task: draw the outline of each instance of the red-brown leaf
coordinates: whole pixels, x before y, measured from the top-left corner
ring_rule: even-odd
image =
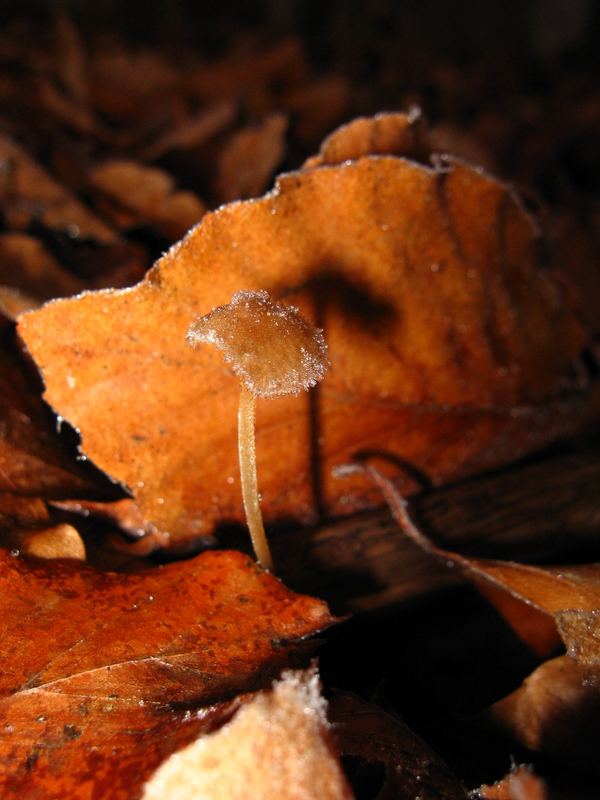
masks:
[[[101,468],[130,487],[146,517],[175,538],[210,532],[218,521],[243,519],[236,464],[236,410],[239,386],[211,347],[191,354],[184,338],[191,320],[229,301],[235,290],[267,289],[275,298],[293,302],[325,329],[332,368],[317,397],[259,402],[257,409],[257,447],[259,479],[266,518],[313,520],[319,511],[336,516],[377,501],[377,494],[361,476],[342,483],[331,476],[331,468],[359,450],[373,450],[408,461],[437,482],[509,461],[583,425],[590,414],[586,392],[564,394],[566,375],[587,339],[559,284],[535,260],[535,232],[528,217],[503,185],[461,164],[436,171],[399,158],[379,156],[282,176],[275,192],[259,200],[230,204],[211,214],[160,261],[141,284],[131,291],[89,294],[72,301],[56,303],[21,318],[20,332],[42,371],[50,404],[82,432],[84,452]]]
[[[298,640],[333,623],[324,603],[293,593],[242,555],[229,552],[207,553],[195,559],[133,575],[102,573],[66,562],[29,562],[0,551],[0,615],[4,656],[0,688],[0,753],[2,796],[90,798],[94,797],[135,798],[143,781],[172,750],[183,745],[209,727],[212,704],[226,701],[237,694],[265,686],[296,651]]]

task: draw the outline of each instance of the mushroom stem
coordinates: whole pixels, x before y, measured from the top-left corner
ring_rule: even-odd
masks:
[[[243,501],[248,527],[257,559],[262,566],[269,571],[273,571],[273,563],[264,528],[262,515],[259,502],[256,465],[254,413],[255,403],[255,396],[242,384],[238,414],[238,442],[241,488]]]

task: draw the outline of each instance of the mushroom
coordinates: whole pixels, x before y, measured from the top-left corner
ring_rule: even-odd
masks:
[[[187,335],[188,344],[195,348],[201,343],[211,343],[224,352],[224,357],[241,380],[241,390],[238,417],[238,445],[242,496],[248,526],[257,559],[265,569],[272,570],[273,564],[264,529],[257,484],[254,420],[255,398],[296,394],[313,386],[322,379],[328,366],[326,354],[327,347],[321,330],[314,327],[301,316],[297,308],[273,302],[265,290],[257,291],[241,291],[234,294],[230,304],[218,307],[192,324]]]

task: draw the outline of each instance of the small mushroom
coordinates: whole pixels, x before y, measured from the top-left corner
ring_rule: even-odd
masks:
[[[224,357],[241,380],[241,391],[238,418],[238,438],[240,473],[243,500],[248,526],[258,561],[264,568],[272,570],[272,560],[265,534],[258,494],[256,467],[254,421],[255,398],[296,394],[313,386],[322,379],[327,368],[326,345],[322,332],[306,321],[295,307],[273,302],[266,291],[241,291],[234,294],[230,304],[218,307],[192,324],[187,335],[188,342],[193,348],[202,343],[211,343],[224,352]]]

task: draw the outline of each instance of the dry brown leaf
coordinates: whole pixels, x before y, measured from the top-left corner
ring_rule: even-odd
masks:
[[[494,704],[486,714],[503,730],[529,749],[544,753],[559,760],[598,772],[598,742],[600,738],[600,694],[597,681],[590,681],[590,674],[588,669],[567,656],[561,656],[544,663],[533,672],[516,691]]]
[[[350,693],[336,692],[332,698],[329,717],[333,723],[340,752],[358,761],[358,775],[348,774],[360,784],[360,766],[383,767],[381,786],[376,788],[378,800],[414,800],[417,796],[423,800],[466,800],[466,792],[443,761],[417,736],[400,720],[386,713],[376,706]]]
[[[284,106],[292,118],[294,134],[298,139],[306,145],[311,145],[318,141],[340,122],[348,108],[351,95],[351,89],[345,77],[339,74],[331,74],[319,78],[303,85],[287,93],[283,99]]]
[[[30,497],[4,491],[0,493],[0,527],[3,533],[22,526],[32,525],[49,526],[49,512],[46,503],[39,497]]]
[[[390,479],[374,466],[366,464],[356,467],[365,471],[380,488],[396,520],[404,532],[424,550],[452,565],[460,567],[480,588],[528,644],[541,655],[548,655],[557,640],[552,634],[555,626],[568,648],[569,654],[583,666],[600,667],[600,636],[598,632],[598,612],[600,608],[600,564],[573,565],[564,567],[536,566],[509,561],[475,558],[447,550],[435,545],[419,530],[410,517],[407,504]]]
[[[240,129],[231,135],[224,145],[218,156],[216,172],[214,181],[216,194],[221,202],[255,196],[265,190],[284,155],[284,139],[287,126],[287,119],[283,114],[275,113],[266,118],[261,124]]]
[[[46,75],[39,75],[37,79],[36,87],[38,92],[40,104],[46,112],[62,123],[67,125],[80,135],[88,136],[92,135],[100,141],[113,143],[116,138],[109,128],[105,127],[97,118],[93,112],[87,105],[83,106],[72,98],[62,93]]]
[[[0,496],[4,496],[4,513],[7,519],[14,518],[23,524],[27,524],[26,506],[31,508],[31,522],[39,522],[39,498],[54,499],[83,496],[96,499],[106,499],[119,493],[109,487],[106,481],[95,477],[70,454],[61,440],[41,400],[38,387],[31,379],[26,366],[12,342],[12,330],[5,329],[0,344]]]
[[[363,476],[339,482],[330,469],[364,449],[409,462],[436,483],[508,461],[582,427],[592,412],[585,391],[565,393],[567,371],[587,341],[583,330],[551,275],[537,265],[535,232],[527,215],[503,185],[460,163],[433,170],[399,158],[380,156],[282,176],[274,192],[259,200],[228,205],[211,214],[161,260],[137,288],[54,303],[21,319],[20,332],[43,373],[48,402],[82,432],[84,453],[109,474],[130,487],[147,519],[176,538],[211,532],[217,522],[243,519],[237,480],[235,429],[237,382],[211,348],[191,353],[184,340],[190,321],[229,301],[235,290],[267,289],[273,297],[296,304],[326,332],[332,369],[315,399],[275,399],[257,406],[258,469],[265,517],[313,520],[319,511],[333,517],[377,501],[377,492]]]
[[[586,225],[569,214],[565,214],[557,219],[555,215],[551,220],[553,240],[556,251],[556,264],[568,264],[568,273],[575,281],[580,297],[583,315],[588,329],[598,337],[600,333],[600,316],[597,311],[600,306],[600,243],[595,235],[598,228],[597,221]],[[600,357],[596,351],[596,361]]]
[[[298,40],[294,38],[286,38],[267,48],[260,48],[257,52],[236,54],[231,52],[224,59],[211,63],[204,64],[188,70],[185,79],[186,90],[194,96],[206,99],[217,99],[221,100],[225,97],[236,97],[246,94],[255,87],[267,86],[278,82],[287,85],[296,83],[305,77],[307,67],[303,50]]]
[[[56,14],[54,27],[55,61],[59,78],[62,84],[72,98],[82,105],[87,100],[88,94],[87,59],[85,46],[79,31],[70,18],[66,13],[60,11]]]
[[[273,686],[271,691],[259,693],[239,709],[232,720],[215,732],[200,739],[174,754],[162,764],[146,785],[143,796],[144,800],[193,800],[200,797],[206,800],[273,800],[350,800],[353,796],[334,753],[326,716],[326,704],[320,693],[316,671],[286,672]]]
[[[139,796],[142,784],[168,755],[210,728],[228,709],[226,702],[240,693],[262,689],[306,648],[299,640],[334,622],[323,602],[295,594],[239,553],[205,553],[197,558],[131,575],[108,574],[71,561],[31,561],[0,550],[0,625],[3,644],[3,667],[0,679],[0,789],[2,796],[17,795],[37,800],[56,796],[81,800],[109,796],[115,800]]]
[[[489,596],[524,640],[542,655],[548,655],[553,642],[549,623],[556,626],[566,645],[568,654],[545,662],[532,673],[516,691],[494,704],[485,715],[528,748],[597,771],[597,743],[600,739],[600,564],[579,565],[562,568],[533,566],[514,562],[472,558],[443,549],[432,544],[415,525],[408,514],[407,505],[392,483],[373,467],[369,465],[362,467],[380,487],[400,528],[419,546],[452,566],[458,566],[482,588],[490,587],[495,591]]]
[[[24,293],[19,290],[9,286],[0,285],[0,329],[8,322],[14,322],[21,313],[39,307],[40,301]]]
[[[169,546],[169,537],[154,527],[143,515],[135,502],[127,498],[110,502],[103,502],[84,500],[51,501],[51,507],[73,516],[100,525],[108,531],[107,543],[113,551],[138,557],[147,555],[158,549]]]
[[[18,145],[6,136],[0,136],[0,161],[4,164],[0,184],[0,205],[6,221],[11,228],[24,230],[35,221],[47,228],[59,231],[73,238],[91,239],[102,244],[114,244],[117,239],[116,233],[88,209],[66,188],[57,182]]]
[[[561,636],[567,647],[567,653],[581,665],[594,671],[600,678],[600,597],[592,609],[573,608],[559,611],[555,616],[556,623]],[[600,568],[594,569],[589,569],[593,574],[593,579],[600,585]]]
[[[118,123],[138,125],[141,114],[148,117],[157,116],[160,120],[172,117],[175,108],[181,106],[180,88],[181,82],[177,71],[169,59],[159,52],[149,49],[135,49],[114,41],[96,48],[90,57],[89,68],[90,81],[89,90],[90,104],[99,113]],[[128,80],[122,79],[125,74]]]
[[[341,164],[347,160],[354,160],[363,156],[380,154],[401,156],[425,162],[430,152],[428,135],[421,112],[416,109],[407,114],[395,113],[384,113],[371,117],[358,118],[337,129],[325,139],[318,154],[308,159],[304,164],[305,168]]]
[[[223,100],[214,103],[195,115],[187,116],[181,121],[177,121],[174,126],[170,124],[163,134],[157,136],[152,143],[141,149],[140,157],[148,161],[156,160],[173,150],[183,151],[194,150],[207,143],[210,139],[223,131],[234,122],[237,111],[237,105],[231,101]]]
[[[38,240],[27,234],[5,232],[0,234],[0,282],[21,290],[41,300],[76,294],[86,288],[85,283],[66,271],[42,245]]]
[[[9,532],[1,538],[2,545],[21,555],[33,556],[37,558],[49,559],[65,558],[86,561],[86,552],[84,543],[79,533],[73,526],[64,523],[55,526],[38,529],[25,529],[11,528]]]
[[[547,794],[544,781],[535,774],[529,767],[521,765],[512,769],[510,773],[501,780],[492,785],[480,787],[473,796],[480,800],[546,800]]]
[[[193,192],[176,190],[173,178],[162,169],[146,166],[133,161],[121,160],[110,160],[90,170],[89,181],[91,188],[97,192],[104,201],[102,206],[104,211],[118,228],[152,225],[169,241],[174,241],[182,237],[204,214],[206,207]]]

